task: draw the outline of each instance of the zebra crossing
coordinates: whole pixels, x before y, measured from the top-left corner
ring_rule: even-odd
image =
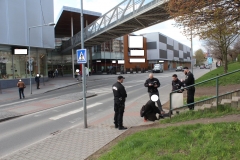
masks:
[[[102,87],[94,89],[87,89],[87,92],[92,92],[98,94],[103,94],[112,93],[112,89],[110,85],[109,87]],[[133,87],[134,86],[125,86],[125,89]]]

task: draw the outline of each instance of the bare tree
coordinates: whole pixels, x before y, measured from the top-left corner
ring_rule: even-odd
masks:
[[[228,62],[227,60],[229,48],[230,46],[240,34],[239,30],[240,28],[239,22],[240,20],[240,1],[238,0],[187,0],[170,0],[168,7],[168,11],[177,23],[176,26],[184,29],[185,36],[195,35],[200,36],[200,39],[206,40],[209,45],[218,50],[221,55],[220,57],[224,63],[224,70],[226,74],[228,67]]]

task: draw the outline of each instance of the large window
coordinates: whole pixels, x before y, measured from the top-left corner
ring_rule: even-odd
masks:
[[[44,50],[31,50],[31,59],[29,64],[29,59],[28,55],[15,55],[10,51],[0,51],[0,79],[12,79],[29,78],[31,73],[33,77],[34,76],[38,73],[42,75],[46,76],[46,70],[47,66],[46,61],[46,51]]]

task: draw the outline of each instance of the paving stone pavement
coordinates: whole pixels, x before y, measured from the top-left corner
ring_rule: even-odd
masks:
[[[113,111],[112,113],[101,115],[101,117],[94,120],[90,121],[87,129],[83,129],[83,125],[79,125],[73,128],[69,129],[47,138],[40,142],[27,147],[16,152],[12,154],[2,158],[1,160],[22,160],[20,159],[29,160],[58,160],[62,159],[71,160],[80,160],[85,159],[91,155],[124,132],[114,128],[113,121]],[[124,115],[124,126],[130,127],[142,124],[143,118],[140,117],[139,112],[141,106],[147,102],[148,98],[148,94],[144,94],[144,95],[134,101],[127,104]],[[168,100],[162,100],[163,103]],[[150,124],[151,122],[144,124]]]

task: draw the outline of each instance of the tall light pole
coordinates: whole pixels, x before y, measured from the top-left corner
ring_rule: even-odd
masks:
[[[82,64],[82,70],[83,84],[82,82],[83,88],[83,108],[84,110],[83,109],[84,119],[84,127],[87,128],[87,116],[86,101],[86,73],[85,64]],[[83,0],[81,0],[81,48],[84,49],[84,45],[83,32],[84,27],[83,24],[84,24],[83,19]]]
[[[191,51],[192,53],[191,58],[191,62],[192,74],[193,72],[193,61],[192,63],[193,55],[193,41],[192,28],[191,29]]]
[[[32,67],[31,62],[31,57],[30,53],[31,55],[30,48],[30,29],[33,28],[41,27],[46,26],[53,26],[56,24],[52,22],[48,24],[45,24],[36,26],[32,26],[28,28],[28,45],[29,59],[29,66],[30,80],[29,78],[30,82],[30,94],[32,94],[32,83],[31,78],[32,80],[31,72],[31,68],[32,70],[31,65]]]

